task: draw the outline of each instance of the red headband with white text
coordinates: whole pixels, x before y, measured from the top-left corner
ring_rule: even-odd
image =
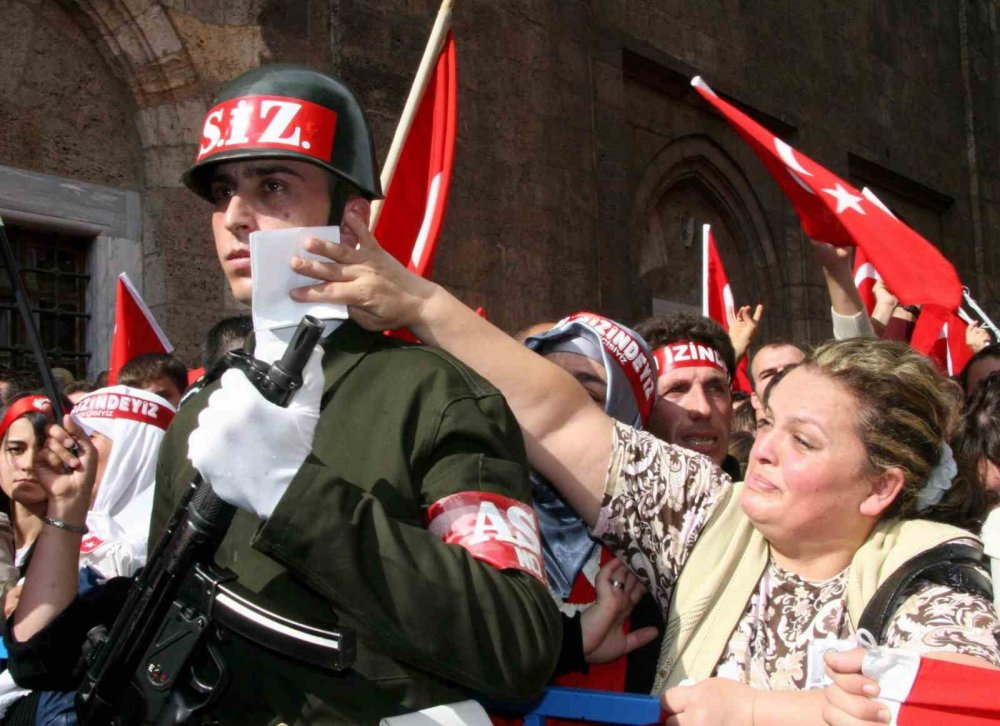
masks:
[[[123,385],[113,389],[103,389],[89,394],[79,400],[73,409],[73,413],[86,423],[101,419],[125,419],[155,426],[165,431],[174,417],[174,412],[166,402],[156,396],[157,401],[140,396],[144,392],[136,390],[133,394],[121,392],[109,392],[110,390],[121,389],[127,390]]]
[[[0,423],[0,439],[2,439],[8,429],[17,419],[30,412],[44,413],[50,416],[50,411],[46,409],[50,402],[47,396],[40,395],[26,396],[15,401],[8,407]]]
[[[720,370],[729,380],[729,372],[720,352],[709,344],[683,340],[667,344],[655,350],[654,355],[658,368],[658,377],[670,371],[683,368],[696,367],[706,367]]]
[[[331,161],[337,114],[329,108],[301,99],[280,96],[260,95],[238,97],[221,102],[210,110],[205,119],[196,162],[220,152],[243,148],[265,148],[296,152],[326,163]]]
[[[655,378],[645,342],[632,330],[599,315],[584,312],[568,316],[558,323],[556,328],[568,323],[576,322],[585,324],[596,333],[603,348],[625,377],[633,393],[643,427],[647,422],[655,400]],[[613,385],[613,380],[608,380],[608,386]]]

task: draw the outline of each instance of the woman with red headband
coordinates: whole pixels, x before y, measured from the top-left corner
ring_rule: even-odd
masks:
[[[4,613],[7,617],[16,607],[20,591],[19,582],[26,569],[34,543],[44,524],[48,495],[35,473],[35,457],[45,441],[45,429],[51,421],[49,399],[43,395],[27,393],[15,397],[5,409],[0,424],[0,505],[5,526],[0,528],[0,592],[3,596]],[[26,707],[32,711],[35,705],[21,699],[30,692],[16,686],[6,670],[0,673],[0,717],[8,716],[8,710],[12,707],[19,713]]]
[[[45,439],[45,428],[50,422],[48,415],[50,408],[48,397],[35,394],[21,394],[6,407],[0,423],[0,488],[3,494],[0,502],[9,518],[10,532],[0,532],[0,559],[4,560],[0,568],[0,589],[5,597],[5,612],[11,612],[16,602],[16,584],[31,547],[43,524],[47,495],[35,475],[34,458]]]

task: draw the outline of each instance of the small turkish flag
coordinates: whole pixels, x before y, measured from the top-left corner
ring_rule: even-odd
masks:
[[[967,324],[957,315],[948,309],[934,305],[924,305],[921,310],[916,322],[910,342],[911,346],[931,358],[943,374],[951,376],[959,374],[973,355],[966,341]]]
[[[433,72],[423,92],[416,115],[403,144],[398,164],[387,186],[385,199],[374,230],[374,235],[385,249],[420,276],[429,277],[447,202],[453,165],[456,127],[457,93],[455,40],[449,30]]]
[[[901,304],[935,304],[953,310],[962,302],[962,288],[954,268],[935,247],[894,216],[872,194],[866,195],[773,135],[768,130],[722,99],[698,76],[691,81],[697,91],[731,123],[739,135],[747,141],[778,183],[798,213],[804,231],[810,238],[840,246],[854,246],[863,248],[869,261],[876,267]]]
[[[721,324],[728,333],[729,327],[729,318],[735,314],[735,305],[728,277],[717,249],[710,225],[706,224],[703,227],[703,266],[702,275],[703,297],[703,314]],[[752,393],[752,385],[748,374],[747,355],[738,362],[735,378],[732,385],[733,389],[747,393]]]
[[[866,654],[862,672],[878,681],[880,689],[878,700],[884,703],[891,712],[891,723],[900,726],[971,726],[978,724],[994,723],[1000,720],[1000,703],[996,696],[1000,689],[1000,671],[923,657],[915,653],[887,648],[878,648],[876,653]]]
[[[115,385],[118,372],[125,363],[139,355],[154,352],[171,353],[173,348],[147,306],[126,274],[122,272],[117,281],[115,324],[112,343],[108,381],[108,385]]]

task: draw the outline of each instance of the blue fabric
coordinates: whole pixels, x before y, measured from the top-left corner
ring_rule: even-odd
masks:
[[[587,526],[548,482],[532,471],[531,480],[533,505],[538,519],[541,536],[544,562],[550,590],[561,600],[566,600],[578,575],[598,544],[591,538]]]

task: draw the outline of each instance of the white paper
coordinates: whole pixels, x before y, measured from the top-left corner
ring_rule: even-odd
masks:
[[[409,714],[382,719],[379,726],[489,726],[491,722],[484,709],[478,702],[469,700],[450,704],[433,707]]]
[[[347,308],[343,305],[327,303],[305,303],[292,300],[289,296],[290,289],[316,284],[318,280],[295,273],[289,265],[293,256],[328,262],[328,258],[306,252],[303,247],[306,238],[313,237],[340,244],[340,228],[336,226],[319,227],[304,227],[252,232],[250,236],[252,291],[252,315],[255,330],[280,328],[298,325],[303,315],[310,315],[322,319],[348,319]]]

